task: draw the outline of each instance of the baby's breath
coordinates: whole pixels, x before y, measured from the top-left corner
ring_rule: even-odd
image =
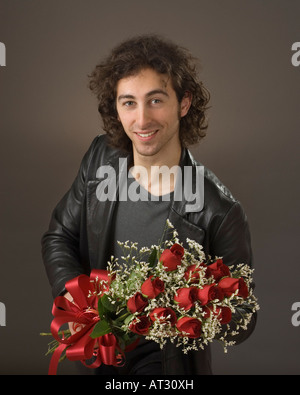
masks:
[[[128,300],[138,293],[142,293],[141,288],[144,282],[151,276],[158,278],[164,283],[164,291],[160,293],[154,298],[147,298],[147,305],[142,312],[136,312],[130,315],[120,328],[126,333],[130,333],[131,324],[142,314],[149,317],[153,310],[159,308],[171,308],[176,314],[177,320],[184,317],[195,319],[201,321],[201,334],[193,340],[188,332],[179,331],[176,326],[171,324],[167,317],[160,319],[156,316],[146,335],[146,339],[156,342],[163,348],[168,340],[174,343],[186,353],[191,350],[202,349],[216,338],[223,343],[225,353],[228,346],[235,344],[231,338],[237,335],[241,329],[246,329],[254,312],[260,308],[251,288],[253,270],[249,266],[242,264],[230,268],[232,277],[243,277],[249,290],[249,295],[246,300],[238,295],[238,290],[230,296],[221,300],[217,299],[211,302],[209,308],[211,312],[209,316],[199,301],[195,301],[191,309],[186,310],[173,300],[179,289],[193,287],[201,289],[208,284],[212,284],[216,281],[213,276],[207,277],[207,265],[215,261],[210,256],[206,257],[202,246],[195,241],[187,238],[183,256],[177,270],[167,271],[159,258],[163,251],[176,243],[181,245],[178,238],[178,234],[169,220],[167,220],[166,231],[172,231],[173,237],[158,245],[139,248],[137,243],[127,241],[123,243],[117,242],[123,250],[123,254],[120,260],[116,260],[113,256],[108,264],[108,271],[112,281],[108,294],[112,301],[118,301],[119,305],[118,310],[120,314],[126,310]],[[234,329],[230,329],[230,325],[220,325],[220,313],[217,308],[227,307],[231,310],[235,323]],[[156,252],[155,262],[150,264],[148,259],[152,251]],[[194,269],[187,275],[190,266]],[[197,276],[192,275],[197,271]]]

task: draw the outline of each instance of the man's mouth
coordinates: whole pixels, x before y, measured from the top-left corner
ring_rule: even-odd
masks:
[[[146,133],[140,133],[136,132],[137,135],[143,138],[145,138],[149,137],[153,135],[158,131],[156,130],[154,131],[153,131]]]

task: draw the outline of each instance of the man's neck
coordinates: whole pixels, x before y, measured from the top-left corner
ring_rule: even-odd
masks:
[[[179,151],[170,153],[167,157],[142,156],[134,154],[134,166],[131,168],[131,172],[135,179],[150,193],[154,195],[164,195],[173,192],[175,187],[177,171],[180,162],[181,154],[181,148]]]

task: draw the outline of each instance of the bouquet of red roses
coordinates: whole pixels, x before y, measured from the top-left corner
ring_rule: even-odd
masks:
[[[66,288],[73,298],[72,303],[62,296],[55,299],[52,312],[54,316],[51,326],[51,332],[57,343],[51,362],[49,372],[55,373],[58,361],[63,351],[70,360],[80,360],[89,367],[96,367],[103,363],[113,365],[119,365],[123,363],[128,350],[133,348],[141,336],[159,343],[162,349],[168,339],[180,346],[185,353],[192,349],[196,351],[215,339],[223,341],[225,352],[234,342],[226,339],[238,333],[239,328],[245,329],[250,321],[252,314],[260,308],[251,288],[253,270],[249,266],[241,264],[234,268],[228,267],[221,258],[216,258],[212,261],[206,258],[201,245],[192,240],[187,239],[188,248],[184,248],[176,237],[177,233],[174,229],[173,239],[160,246],[138,249],[137,243],[119,243],[123,249],[124,255],[121,263],[112,258],[106,270],[93,270],[90,276],[81,275],[66,284]],[[66,323],[71,323],[72,331],[60,331],[60,327]],[[233,332],[228,324],[234,321],[236,325]],[[91,364],[86,363],[92,358]]]

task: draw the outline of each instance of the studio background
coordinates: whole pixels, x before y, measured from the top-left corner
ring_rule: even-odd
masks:
[[[45,356],[48,339],[39,336],[40,332],[49,332],[52,302],[51,292],[41,258],[40,238],[47,228],[53,208],[72,183],[84,154],[94,137],[102,131],[96,100],[87,87],[87,75],[115,44],[133,35],[145,33],[158,33],[190,49],[201,61],[201,78],[211,94],[208,136],[192,150],[197,159],[215,172],[245,208],[251,229],[254,256],[256,292],[261,306],[256,330],[246,342],[224,354],[221,345],[213,344],[213,370],[215,374],[299,374],[300,326],[292,325],[292,303],[300,302],[299,285],[300,272],[299,261],[299,95],[300,68],[292,64],[292,43],[300,41],[299,19],[300,2],[293,0],[210,1],[198,0],[109,1],[95,0],[0,0],[0,41],[6,45],[6,67],[0,67],[1,195],[1,216],[0,301],[6,306],[6,326],[0,326],[0,374],[47,374],[50,358]],[[59,366],[59,374],[78,373],[73,364],[67,361]]]

